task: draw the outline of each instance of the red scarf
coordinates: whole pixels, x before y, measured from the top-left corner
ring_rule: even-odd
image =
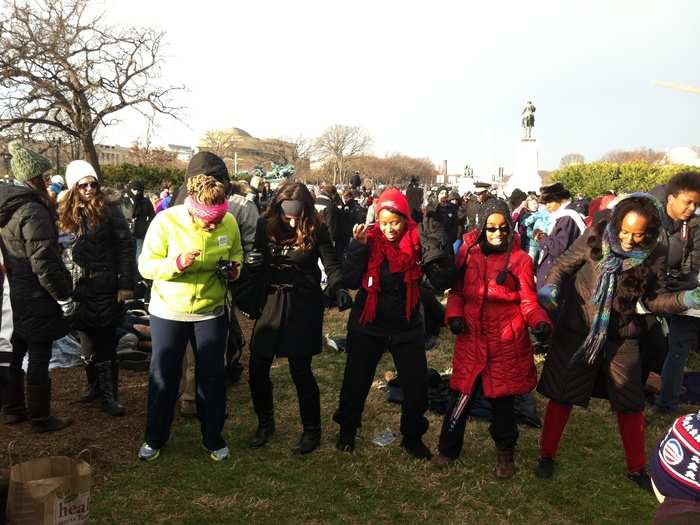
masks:
[[[375,320],[378,296],[381,291],[380,278],[380,268],[384,260],[388,261],[389,269],[393,273],[403,273],[406,290],[406,319],[411,320],[411,314],[418,303],[420,295],[419,287],[423,274],[420,263],[421,257],[421,249],[417,224],[409,218],[407,224],[407,229],[399,241],[394,243],[388,241],[376,224],[367,231],[367,241],[370,252],[367,270],[363,277],[362,286],[367,291],[367,296],[362,313],[359,319],[359,324],[366,324]]]

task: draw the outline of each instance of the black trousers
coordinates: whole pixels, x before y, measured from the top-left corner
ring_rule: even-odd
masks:
[[[460,392],[452,390],[450,392],[450,398],[440,434],[438,449],[440,454],[452,458],[457,458],[463,448],[464,436],[469,409],[481,391],[481,381],[479,377],[473,394],[455,425],[451,428],[451,416],[460,396]],[[502,450],[515,448],[518,438],[518,431],[516,417],[514,411],[514,396],[489,398],[492,408],[492,420],[489,430],[491,436],[497,448]]]
[[[402,408],[400,431],[408,439],[420,438],[428,430],[428,421],[424,415],[428,407],[427,390],[427,365],[423,338],[401,343],[394,342],[391,337],[375,337],[352,331],[348,333],[346,366],[340,396],[339,407],[334,416],[334,420],[344,428],[357,428],[361,426],[362,415],[367,397],[372,384],[378,363],[385,351],[389,351],[392,355],[398,374],[404,397]]]
[[[26,377],[28,385],[44,385],[49,383],[49,363],[52,352],[52,341],[30,342],[14,333],[11,339],[12,349],[12,358],[10,366],[11,374],[18,375],[22,373],[22,363],[26,354],[28,354],[28,367]]]
[[[79,331],[82,357],[85,363],[99,363],[107,361],[113,361],[116,357],[116,327],[112,325],[104,327],[93,327]]]
[[[296,388],[301,419],[304,429],[306,430],[319,428],[321,424],[320,407],[320,391],[311,368],[312,356],[296,357],[290,356],[288,359],[291,376]],[[249,384],[255,412],[260,417],[270,417],[273,413],[273,386],[270,376],[270,371],[274,358],[268,358],[253,351],[250,356],[249,369]]]

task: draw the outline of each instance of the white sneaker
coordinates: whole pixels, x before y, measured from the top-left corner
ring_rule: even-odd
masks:
[[[140,448],[138,455],[139,459],[146,461],[153,461],[158,458],[160,453],[160,449],[156,449],[151,447],[151,446],[144,442]]]
[[[214,461],[219,462],[230,458],[230,449],[226,446],[222,448],[214,451],[210,451],[210,458]]]

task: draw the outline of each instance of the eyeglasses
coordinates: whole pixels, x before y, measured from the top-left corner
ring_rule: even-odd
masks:
[[[505,226],[495,227],[487,227],[485,228],[487,232],[492,233],[498,232],[505,233],[509,233],[510,231],[510,227],[506,225]]]
[[[78,183],[78,188],[82,190],[89,188],[98,188],[98,183],[96,182],[87,182],[79,184]]]

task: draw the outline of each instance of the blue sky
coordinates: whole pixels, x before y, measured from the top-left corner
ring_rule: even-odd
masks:
[[[663,150],[682,145],[700,145],[700,95],[671,90],[654,85],[655,79],[700,86],[700,35],[700,1],[549,1],[511,2],[313,1],[277,2],[121,0],[103,2],[109,19],[116,23],[157,26],[168,32],[164,80],[189,86],[179,101],[189,107],[183,119],[188,126],[162,119],[156,142],[194,145],[206,129],[236,126],[262,137],[317,135],[328,125],[338,123],[363,126],[374,138],[374,154],[398,152],[431,159],[437,164],[446,158],[450,172],[459,172],[467,162],[485,172],[503,165],[508,172],[520,134],[519,113],[529,98],[538,106],[535,136],[538,140],[541,170],[555,168],[564,154],[576,152],[594,161],[611,149],[646,147]],[[101,132],[101,141],[128,144],[143,133],[143,122],[127,112],[121,126]]]

